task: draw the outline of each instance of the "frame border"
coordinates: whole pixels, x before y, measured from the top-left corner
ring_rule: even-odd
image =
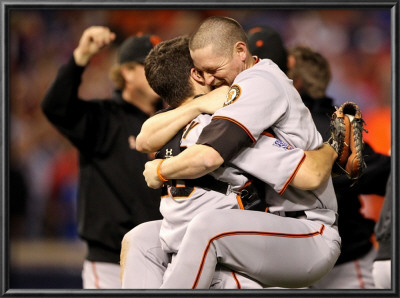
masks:
[[[1,296],[26,297],[156,297],[186,297],[190,296],[203,297],[231,297],[235,296],[252,297],[270,296],[275,297],[289,297],[294,295],[298,297],[319,297],[323,296],[334,297],[399,297],[399,260],[395,252],[399,252],[399,219],[396,215],[400,214],[399,202],[394,199],[392,204],[392,290],[386,290],[267,290],[221,290],[217,291],[207,290],[70,290],[57,290],[37,289],[31,290],[9,289],[9,262],[8,258],[9,250],[8,239],[9,235],[8,192],[8,156],[9,152],[8,143],[9,126],[8,121],[9,102],[8,77],[9,71],[8,54],[8,34],[9,10],[14,9],[138,9],[238,9],[242,8],[251,9],[257,8],[292,9],[330,9],[334,8],[347,9],[357,8],[368,9],[376,8],[383,9],[391,9],[391,58],[392,66],[391,73],[392,77],[391,96],[391,130],[392,178],[395,183],[391,183],[394,198],[399,198],[399,165],[397,161],[399,157],[398,144],[399,128],[399,77],[399,0],[385,1],[366,0],[362,1],[336,1],[326,0],[321,2],[316,0],[300,1],[281,0],[283,1],[254,0],[250,2],[245,2],[237,0],[225,1],[204,0],[202,1],[178,0],[166,2],[149,0],[145,1],[87,1],[72,0],[68,1],[24,1],[0,0],[1,21],[0,25],[1,33],[1,58],[0,62],[1,74],[0,80],[1,84],[0,90],[2,99],[0,107],[1,126],[0,135],[0,150],[1,166],[0,179],[1,193],[0,234],[1,256]]]

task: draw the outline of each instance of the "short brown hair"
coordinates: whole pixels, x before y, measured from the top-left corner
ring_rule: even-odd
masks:
[[[316,99],[325,97],[326,90],[331,79],[331,73],[328,61],[319,53],[312,50],[308,47],[302,46],[297,46],[289,51],[289,55],[292,55],[295,59],[295,66],[288,71],[288,77],[294,80],[297,79],[302,79],[302,91],[308,94],[312,98]]]
[[[236,42],[240,41],[244,42],[248,48],[248,38],[240,23],[233,19],[228,17],[213,16],[206,19],[197,29],[192,35],[189,43],[189,47],[192,51],[203,48],[211,44],[212,44],[214,50],[219,54],[232,54],[231,50]]]
[[[187,98],[194,95],[194,89],[190,79],[190,74],[191,70],[194,66],[190,54],[188,45],[189,41],[188,36],[181,36],[173,39],[164,41],[155,46],[150,52],[145,61],[145,74],[148,82],[152,89],[172,107],[177,107]]]

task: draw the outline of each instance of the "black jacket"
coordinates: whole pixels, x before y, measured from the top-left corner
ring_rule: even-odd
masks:
[[[159,209],[160,191],[148,188],[143,176],[144,164],[149,160],[147,155],[130,148],[139,132],[143,123],[148,117],[145,113],[122,99],[120,93],[116,93],[111,100],[94,100],[86,101],[78,98],[78,89],[84,69],[76,65],[72,57],[67,64],[61,67],[55,80],[45,96],[42,106],[43,111],[49,120],[61,133],[67,137],[78,150],[80,167],[78,198],[78,233],[88,244],[88,260],[95,261],[119,263],[121,244],[124,234],[137,225],[144,222],[162,218]]]
[[[338,223],[339,233],[342,239],[342,245],[341,254],[336,264],[339,264],[357,259],[366,254],[372,247],[371,236],[373,235],[375,222],[373,220],[365,218],[361,213],[361,204],[358,196],[362,194],[373,194],[384,195],[388,178],[390,171],[390,157],[377,153],[366,143],[365,146],[365,161],[367,165],[367,169],[354,186],[350,187],[352,182],[344,175],[334,178],[333,182],[338,202],[338,210],[339,218]],[[303,101],[310,111],[317,128],[325,142],[329,137],[330,117],[335,110],[332,99],[328,97],[315,100],[305,94],[301,94]]]

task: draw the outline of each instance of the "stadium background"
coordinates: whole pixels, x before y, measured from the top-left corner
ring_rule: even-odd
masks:
[[[389,9],[328,9],[324,10],[310,9],[225,9],[221,10],[197,9],[172,10],[168,9],[51,9],[47,8],[29,9],[10,9],[8,17],[7,56],[9,74],[8,125],[9,165],[10,239],[9,243],[10,287],[23,289],[36,288],[81,288],[80,274],[85,247],[76,235],[75,205],[76,199],[77,155],[75,150],[45,119],[40,109],[40,104],[60,65],[68,60],[84,29],[93,25],[109,26],[117,35],[116,46],[127,36],[140,32],[158,34],[163,40],[190,33],[205,18],[212,15],[226,15],[237,19],[246,30],[257,25],[269,25],[280,32],[288,48],[300,44],[307,45],[320,52],[330,61],[333,77],[327,94],[335,99],[336,106],[348,100],[356,101],[364,113],[369,133],[365,137],[378,152],[388,154],[390,148],[391,90],[391,21]],[[112,93],[112,85],[108,77],[108,70],[116,60],[116,47],[113,46],[95,56],[84,75],[84,82],[79,94],[84,98],[105,98]],[[377,220],[382,198],[375,196],[363,196],[363,213]]]

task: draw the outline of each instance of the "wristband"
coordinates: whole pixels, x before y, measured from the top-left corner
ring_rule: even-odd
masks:
[[[161,165],[165,160],[166,159],[162,159],[159,163],[156,169],[157,173],[157,175],[161,181],[166,182],[169,180],[167,179],[161,175],[160,169]]]

